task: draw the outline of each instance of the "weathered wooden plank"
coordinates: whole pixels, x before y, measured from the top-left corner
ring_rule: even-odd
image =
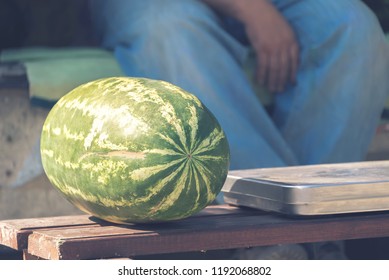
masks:
[[[29,254],[26,248],[25,250],[24,248],[23,253],[23,260],[45,260],[42,258],[38,257],[34,255]]]
[[[207,242],[213,239],[212,234],[213,231],[233,230],[242,225],[249,225],[253,223],[248,219],[252,216],[256,218],[261,217],[263,218],[259,221],[264,224],[281,222],[271,215],[265,215],[259,211],[248,211],[242,212],[240,210],[235,213],[231,213],[227,215],[205,215],[195,216],[181,221],[159,224],[137,225],[129,226],[109,225],[98,228],[90,227],[79,228],[51,229],[43,229],[34,231],[29,238],[29,243],[28,250],[30,254],[36,255],[44,258],[55,259],[85,259],[96,258],[129,257],[137,255],[143,255],[161,253],[179,252],[208,250],[212,249],[213,245]],[[222,239],[219,241],[223,243],[222,247],[229,248],[229,239]]]
[[[141,226],[107,226],[99,228],[85,228],[81,230],[70,228],[62,231],[58,229],[38,230],[29,236],[28,252],[39,257],[51,259],[84,259],[122,257],[130,257],[141,255],[224,249],[280,244],[313,242],[389,236],[389,213],[373,213],[361,215],[350,215],[331,217],[321,217],[305,219],[294,219],[271,214],[264,215],[261,211],[247,211],[247,215],[235,215],[195,217],[161,226],[155,225]]]
[[[29,259],[33,257],[45,259],[81,259],[131,257],[143,255],[237,248],[277,244],[313,242],[389,236],[389,212],[343,215],[307,218],[294,218],[255,210],[245,209],[224,205],[208,207],[198,214],[186,219],[169,223],[140,225],[116,225],[98,220],[86,215],[2,221],[0,225],[1,232],[0,243],[19,250],[25,249],[24,255]]]
[[[27,248],[28,237],[33,231],[41,229],[54,229],[56,228],[62,231],[66,232],[66,228],[72,228],[78,230],[82,227],[100,227],[108,224],[112,225],[111,223],[105,222],[94,218],[88,215],[77,215],[73,216],[68,216],[50,217],[36,218],[22,219],[6,220],[0,221],[0,244],[21,251]],[[214,215],[224,215],[244,213],[247,211],[235,207],[231,207],[224,205],[217,205],[208,207],[193,217],[198,217]]]
[[[27,248],[27,238],[34,230],[44,228],[60,228],[70,226],[89,226],[97,223],[90,220],[88,215],[79,215],[75,216],[66,216],[54,217],[34,218],[24,219],[6,220],[0,221],[0,244],[21,251]]]

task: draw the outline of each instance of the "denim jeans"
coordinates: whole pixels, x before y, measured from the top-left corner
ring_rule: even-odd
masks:
[[[91,7],[96,29],[105,48],[112,50],[126,75],[144,77],[169,81],[196,95],[216,117],[226,133],[231,149],[231,169],[237,169],[357,161],[363,160],[389,94],[389,48],[378,22],[372,12],[359,0],[272,0],[274,4],[294,29],[300,46],[300,60],[296,85],[289,85],[283,92],[274,94],[274,110],[269,114],[256,94],[244,68],[251,50],[240,23],[233,20],[229,21],[199,0],[94,0]]]

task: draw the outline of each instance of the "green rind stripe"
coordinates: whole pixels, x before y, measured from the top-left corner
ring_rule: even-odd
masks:
[[[164,82],[145,79],[125,78],[110,78],[89,83],[77,88],[60,100],[51,111],[43,127],[41,142],[42,163],[51,182],[67,196],[70,201],[89,213],[119,222],[168,220],[186,216],[200,210],[213,200],[219,191],[227,174],[229,159],[228,144],[223,132],[215,119],[196,97],[171,84]]]

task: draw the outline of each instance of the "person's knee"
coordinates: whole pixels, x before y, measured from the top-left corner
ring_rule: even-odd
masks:
[[[353,41],[354,44],[369,45],[367,44],[373,45],[377,44],[377,40],[382,40],[383,36],[383,33],[377,18],[371,10],[365,6],[366,5],[361,4],[359,9],[348,11],[347,15],[347,24],[349,39]]]
[[[316,0],[314,1],[304,1],[301,5],[301,9],[305,10],[301,13],[306,16],[305,20],[300,21],[303,26],[299,26],[299,21],[297,21],[298,28],[303,30],[301,39],[310,46],[318,46],[329,41],[335,43],[340,39],[344,43],[349,44],[363,43],[368,38],[374,38],[383,34],[376,17],[370,9],[360,1],[348,0],[339,1],[337,0]],[[306,17],[312,17],[310,20]]]
[[[366,45],[367,41],[381,39],[382,37],[382,32],[377,18],[369,8],[361,2],[357,1],[336,1],[336,3],[329,3],[328,5],[333,7],[334,11],[333,16],[330,16],[328,20],[333,21],[337,23],[338,29],[342,35],[342,39],[346,40],[346,44],[351,46]]]

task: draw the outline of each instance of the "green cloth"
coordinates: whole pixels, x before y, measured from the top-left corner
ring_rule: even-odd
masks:
[[[30,88],[29,87],[30,97],[44,100],[50,102],[54,102],[76,87],[86,82],[106,77],[120,76],[124,75],[121,70],[112,53],[98,48],[26,48],[24,49],[12,49],[3,51],[0,55],[0,62],[15,61],[20,61],[24,63],[26,70]]]
[[[243,66],[246,76],[249,80],[253,90],[261,102],[264,106],[271,106],[273,103],[274,94],[268,91],[265,87],[260,85],[257,80],[256,75],[256,59],[255,55],[254,50],[251,50]]]

